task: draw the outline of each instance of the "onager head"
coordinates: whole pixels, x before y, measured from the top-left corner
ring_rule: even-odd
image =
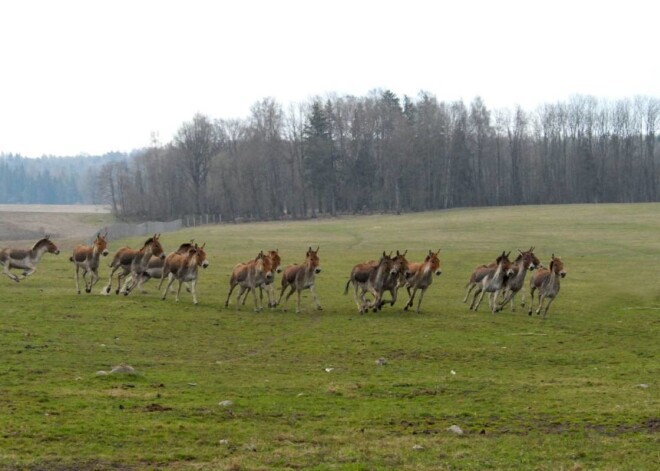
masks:
[[[400,253],[397,249],[396,255],[393,260],[399,274],[406,278],[410,277],[409,262],[405,256],[407,253],[407,249],[404,253]]]
[[[281,273],[282,271],[281,262],[281,258],[279,254],[279,249],[274,249],[276,250],[270,250],[267,254],[267,255],[271,260],[272,264],[272,268],[275,272],[276,273]]]
[[[99,234],[98,232],[95,240],[93,244],[95,249],[97,253],[101,253],[101,255],[106,256],[110,253],[107,248],[108,243],[107,242],[107,229],[104,235]]]
[[[58,255],[60,252],[59,248],[50,240],[50,235],[46,235],[45,237],[40,240],[34,245],[33,250],[37,250],[43,247],[46,252]]]
[[[206,254],[204,250],[205,244],[205,243],[201,245],[203,246],[197,246],[199,245],[195,244],[194,249],[197,255],[197,265],[203,267],[201,268],[206,269],[209,265],[209,263],[206,257]]]
[[[440,266],[440,263],[438,255],[441,249],[437,249],[439,250],[434,253],[430,249],[428,254],[425,259],[425,263],[429,263],[432,272],[437,276],[442,275],[442,270]]]
[[[272,264],[272,259],[268,256],[264,255],[263,251],[261,251],[255,260],[257,262],[257,266],[262,272],[266,280],[269,281],[273,279]]]
[[[309,269],[312,269],[315,274],[319,274],[321,272],[320,261],[318,255],[319,245],[315,251],[310,246],[307,252],[306,257],[305,263]]]
[[[553,253],[549,268],[551,272],[553,272],[557,275],[559,275],[563,279],[566,275],[566,271],[564,270],[564,266],[563,262],[560,257],[555,257]]]
[[[506,275],[510,276],[514,274],[513,266],[509,259],[510,252],[507,254],[504,250],[501,255],[497,257],[496,262],[498,266],[501,266]]]
[[[147,250],[147,247],[151,247],[151,254],[161,259],[165,259],[165,254],[161,244],[159,240],[160,234],[154,234],[154,236],[148,239],[143,246],[143,250]]]
[[[518,249],[520,256],[518,257],[522,257],[525,268],[526,267],[531,271],[537,268],[541,268],[542,266],[539,259],[533,254],[534,247],[530,247],[529,251],[522,251]]]

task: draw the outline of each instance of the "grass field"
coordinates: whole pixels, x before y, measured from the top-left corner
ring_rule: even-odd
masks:
[[[296,222],[209,226],[161,236],[167,251],[192,238],[206,246],[211,266],[201,274],[196,308],[186,292],[179,303],[160,300],[153,280],[146,295],[98,296],[107,277],[107,260],[102,263],[101,278],[92,295],[77,295],[68,250],[57,256],[45,255],[36,273],[23,283],[0,278],[2,322],[0,326],[0,468],[36,470],[225,469],[417,469],[652,470],[660,460],[660,285],[660,204],[549,206],[462,210],[395,216],[375,216]],[[490,314],[485,302],[477,313],[462,303],[465,283],[475,265],[491,261],[500,252],[532,247],[546,266],[553,253],[563,258],[567,275],[545,321],[521,308]],[[265,249],[278,248],[285,264],[302,261],[308,246],[319,247],[323,271],[316,280],[323,311],[315,311],[308,291],[300,314],[278,310],[254,313],[251,306],[223,308],[231,267]],[[388,250],[406,250],[413,262],[439,247],[443,272],[427,291],[420,314],[402,311],[404,299],[376,314],[359,315],[351,297],[342,293],[352,266]],[[136,374],[96,375],[122,363],[134,367]],[[139,246],[144,240],[110,241],[111,253],[124,244]],[[453,425],[463,429],[463,436],[446,430]]]

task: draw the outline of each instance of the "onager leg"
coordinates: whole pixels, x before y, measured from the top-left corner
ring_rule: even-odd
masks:
[[[550,306],[554,300],[556,298],[552,297],[554,298],[549,298],[549,300],[547,303],[544,311],[543,318],[545,320]]]
[[[479,286],[475,292],[473,300],[470,306],[471,311],[472,310],[477,311],[480,305],[485,294],[485,291],[482,286]],[[478,300],[477,302],[477,298],[479,298]]]
[[[472,291],[477,285],[476,283],[468,283],[467,288],[468,288],[464,298],[462,303],[466,303],[470,294]]]
[[[313,283],[309,288],[311,293],[313,297],[314,303],[317,310],[322,310],[322,307],[320,303],[317,295],[315,291],[315,286]]]
[[[288,286],[283,286],[282,289],[280,297],[280,302],[285,290],[290,287],[290,289],[288,293],[284,300],[283,308],[282,309],[283,311],[287,311],[288,300],[294,292],[296,290],[294,285],[286,285]],[[279,300],[278,303],[279,305]]]
[[[237,285],[238,284],[233,281],[235,280],[230,280],[230,289],[225,302],[225,307],[228,307],[231,295],[233,291]]]
[[[362,291],[360,295],[358,294],[359,288],[357,284],[355,284],[354,287],[354,300],[357,306],[359,313],[362,314],[366,311],[365,307],[366,301],[364,297],[364,291]]]
[[[404,310],[407,311],[409,307],[412,307],[413,305],[414,298],[417,291],[417,289],[416,287],[411,291],[409,287],[408,286],[409,299],[406,305],[405,304]]]
[[[88,287],[86,282],[86,292],[90,294],[93,288],[100,278],[97,272],[98,271],[91,270],[89,283]]]
[[[80,288],[79,285],[79,267],[80,266],[76,265],[75,275],[76,283],[77,294],[81,294]]]
[[[197,281],[198,280],[194,279],[191,281],[190,290],[192,294],[193,300],[194,305],[198,305],[198,302],[196,294],[196,285]]]
[[[168,276],[168,283],[163,293],[162,300],[165,300],[168,293],[175,279],[174,275],[171,272]]]
[[[176,294],[175,302],[179,302],[181,289],[183,284],[182,280],[179,280],[178,287]]]
[[[4,265],[3,273],[11,279],[17,282],[20,282],[20,280],[18,276],[9,271],[9,263],[5,264],[7,265]]]
[[[428,287],[423,287],[425,288],[421,288],[419,299],[418,298],[416,313],[420,313],[420,307],[425,293]]]
[[[253,288],[249,288],[249,289],[252,293],[254,301],[254,311],[256,312],[260,312],[262,309],[259,305],[258,299],[256,293],[256,287],[251,287]],[[247,293],[246,296],[247,298]]]
[[[528,312],[528,315],[532,315],[533,308],[534,302],[534,292],[536,289],[536,288],[533,284],[530,288],[530,304]]]

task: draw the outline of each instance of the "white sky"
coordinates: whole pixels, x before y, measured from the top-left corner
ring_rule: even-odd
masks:
[[[423,89],[443,100],[470,100],[480,95],[489,108],[522,106],[532,111],[540,103],[563,101],[578,93],[613,99],[645,95],[660,97],[660,58],[657,33],[658,1],[560,0],[547,1],[479,0],[424,1],[418,0],[232,0],[152,0],[9,0],[0,2],[0,153],[19,153],[23,156],[97,154],[115,150],[125,151],[150,145],[152,131],[158,133],[161,143],[169,142],[180,125],[199,111],[213,118],[246,118],[253,103],[270,96],[285,106],[331,93],[364,96],[375,88],[390,89],[399,96],[415,96]]]

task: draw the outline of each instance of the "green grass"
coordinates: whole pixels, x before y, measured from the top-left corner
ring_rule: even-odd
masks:
[[[68,253],[43,258],[33,278],[19,284],[1,278],[2,320],[0,327],[0,469],[532,469],[655,469],[660,459],[659,341],[660,337],[660,204],[635,205],[549,206],[459,210],[396,216],[349,217],[325,220],[209,226],[161,236],[168,251],[193,237],[206,245],[211,266],[201,274],[198,292],[200,306],[195,308],[186,292],[179,303],[160,300],[152,280],[145,295],[97,296],[107,277],[107,260],[94,295],[77,295]],[[485,302],[476,314],[463,305],[464,286],[474,265],[491,261],[500,251],[531,247],[547,266],[551,253],[563,257],[567,275],[545,321],[519,307],[516,312],[488,313]],[[315,311],[308,291],[303,298],[303,313],[277,310],[253,313],[251,300],[240,310],[223,308],[232,266],[264,249],[279,248],[284,264],[302,262],[307,247],[319,245],[323,271],[316,280],[323,311]],[[388,250],[407,250],[411,262],[440,247],[443,273],[428,290],[420,314],[402,311],[404,299],[376,314],[359,315],[351,297],[341,294],[352,266]],[[96,376],[96,372],[124,363],[135,367],[137,375]],[[111,241],[111,251],[126,243],[137,247],[143,240]],[[466,431],[462,437],[446,431],[454,423]],[[226,399],[234,403],[227,408],[218,404]]]

